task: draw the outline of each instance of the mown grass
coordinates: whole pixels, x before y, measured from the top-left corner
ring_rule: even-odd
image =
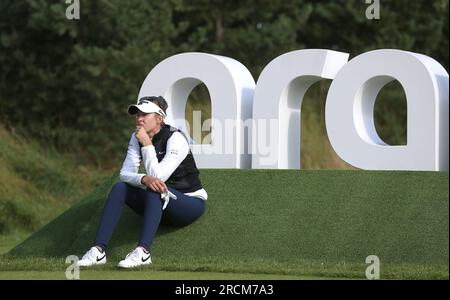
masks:
[[[119,258],[110,260],[107,264],[90,268],[82,268],[81,272],[91,272],[91,276],[101,280],[107,277],[129,279],[144,279],[151,275],[147,273],[157,272],[171,274],[185,273],[187,279],[201,279],[208,274],[224,279],[230,278],[237,279],[366,279],[365,272],[368,265],[363,263],[338,263],[330,262],[326,263],[310,260],[300,260],[294,263],[281,263],[274,261],[254,259],[250,260],[240,261],[217,258],[204,259],[192,258],[175,260],[171,257],[158,259],[153,265],[129,270],[120,269],[116,267]],[[42,273],[42,279],[46,279],[45,275],[63,277],[66,270],[72,262],[66,264],[64,258],[55,257],[51,258],[38,258],[34,257],[22,258],[0,257],[0,278],[8,279],[8,273],[26,280],[30,274]],[[448,273],[448,266],[440,265],[394,264],[381,264],[380,279],[436,279],[440,280],[449,278]],[[157,274],[153,279],[166,279],[165,275],[161,278]]]
[[[234,273],[204,272],[178,272],[158,271],[150,269],[144,270],[135,270],[131,272],[115,270],[95,270],[89,269],[87,270],[81,270],[78,279],[85,280],[309,280],[326,279],[321,277],[288,275],[268,274]],[[0,280],[62,280],[67,279],[64,269],[57,271],[8,271],[4,272],[0,271]]]
[[[203,169],[201,173],[203,184],[209,195],[206,214],[192,225],[183,228],[161,227],[152,249],[154,268],[161,271],[220,272],[314,276],[336,278],[365,278],[366,256],[377,255],[381,260],[383,278],[421,279],[448,278],[448,174],[436,172],[310,171],[286,170],[237,170]],[[111,178],[82,201],[15,248],[0,261],[0,270],[60,268],[64,258],[69,255],[81,256],[92,242],[106,195],[115,179]],[[109,264],[104,268],[114,268],[116,262],[136,246],[142,219],[126,209],[111,241],[108,253]],[[54,257],[53,264],[48,259]]]

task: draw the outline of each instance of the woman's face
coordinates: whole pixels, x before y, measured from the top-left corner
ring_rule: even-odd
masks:
[[[162,122],[162,117],[159,115],[155,113],[148,113],[138,112],[136,115],[136,126],[139,127],[141,126],[144,127],[145,131],[148,133],[154,132],[159,129]]]

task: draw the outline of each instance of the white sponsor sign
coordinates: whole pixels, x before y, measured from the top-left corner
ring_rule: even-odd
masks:
[[[138,98],[151,95],[163,95],[169,104],[167,123],[179,128],[188,133],[185,120],[185,108],[189,94],[199,83],[204,83],[209,90],[211,101],[211,118],[202,128],[211,126],[211,144],[196,140],[191,146],[199,168],[251,168],[300,169],[300,133],[301,105],[304,94],[311,85],[321,79],[333,79],[326,100],[325,122],[330,142],[337,154],[345,161],[358,168],[372,170],[417,170],[448,171],[449,122],[448,73],[438,62],[425,55],[393,49],[385,49],[366,52],[348,61],[348,53],[317,49],[310,49],[290,52],[277,57],[264,68],[256,84],[245,66],[232,58],[204,53],[183,53],[167,58],[150,71],[141,88]],[[404,89],[407,100],[407,145],[386,145],[377,134],[374,123],[374,105],[376,97],[383,86],[394,80],[398,80]]]

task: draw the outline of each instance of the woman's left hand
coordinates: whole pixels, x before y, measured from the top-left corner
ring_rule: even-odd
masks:
[[[143,127],[138,126],[136,129],[136,137],[140,143],[144,146],[147,146],[152,144],[152,142],[150,137]]]

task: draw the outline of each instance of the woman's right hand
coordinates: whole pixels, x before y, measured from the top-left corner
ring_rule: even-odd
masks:
[[[168,191],[167,187],[163,181],[155,177],[146,175],[142,177],[141,182],[146,186],[155,192],[162,193],[164,193]]]

